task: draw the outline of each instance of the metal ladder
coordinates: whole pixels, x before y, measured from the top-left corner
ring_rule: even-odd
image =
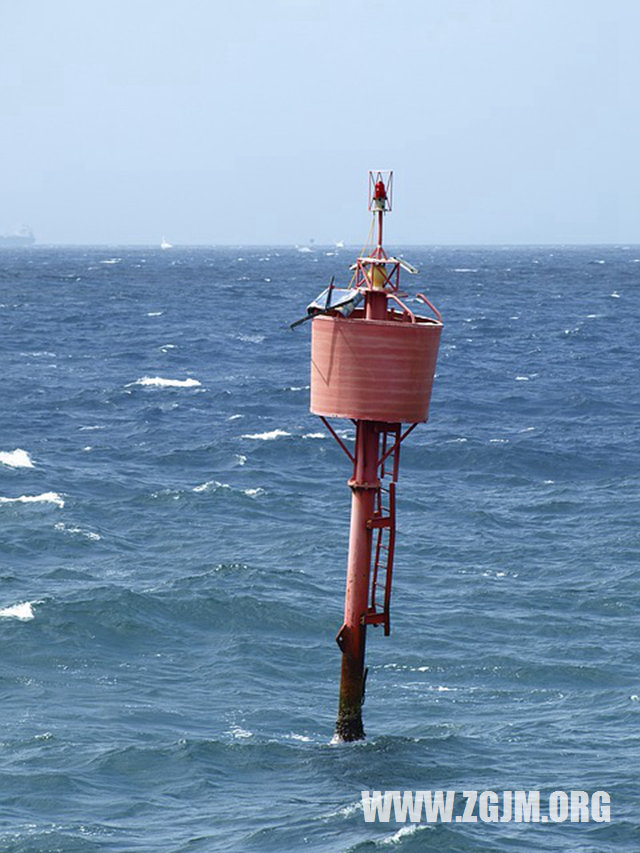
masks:
[[[396,506],[395,495],[397,472],[397,462],[395,458],[390,480],[387,486],[382,485],[386,474],[384,462],[387,446],[388,435],[392,434],[397,443],[400,435],[400,425],[394,425],[383,431],[382,461],[380,467],[381,484],[376,491],[374,516],[367,521],[367,527],[374,532],[373,539],[373,563],[369,604],[365,617],[365,624],[383,625],[385,637],[390,634],[390,604],[392,584],[396,528]]]

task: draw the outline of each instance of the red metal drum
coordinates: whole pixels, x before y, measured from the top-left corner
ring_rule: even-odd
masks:
[[[419,423],[427,420],[441,332],[443,323],[430,318],[415,316],[415,322],[410,322],[396,312],[389,312],[386,320],[364,319],[362,311],[356,311],[351,317],[331,316],[316,316],[312,322],[311,370],[311,412],[324,416],[396,423]]]

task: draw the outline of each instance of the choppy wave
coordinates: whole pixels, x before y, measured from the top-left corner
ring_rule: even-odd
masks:
[[[63,508],[65,504],[63,499],[57,492],[49,492],[38,495],[24,495],[14,498],[4,497],[0,496],[0,503],[52,503],[58,507]]]
[[[264,433],[246,434],[242,435],[243,439],[262,440],[266,441],[273,440],[278,438],[291,436],[291,433],[278,428],[274,430],[263,432]]]
[[[237,725],[232,725],[229,732],[232,737],[237,740],[246,740],[254,737],[254,733]]]
[[[406,839],[424,831],[433,830],[433,826],[426,824],[409,824],[402,827],[392,834],[382,839],[377,844],[382,847],[400,844]]]
[[[246,496],[254,498],[265,494],[266,493],[264,489],[260,487],[251,488],[243,489],[242,491]]]
[[[159,377],[151,377],[145,376],[130,384],[136,385],[160,387],[190,388],[195,387],[200,387],[202,383],[198,380],[193,378],[188,378],[183,380]]]
[[[76,526],[68,526],[63,522],[59,522],[54,525],[54,529],[73,535],[79,535],[91,541],[100,541],[102,537],[99,534],[92,531],[85,530]]]
[[[0,618],[11,619],[15,619],[23,621],[27,621],[35,618],[32,603],[27,601],[10,606],[0,610]]]
[[[0,464],[10,467],[17,468],[33,468],[34,464],[28,453],[24,450],[19,448],[11,452],[6,451],[0,452]]]
[[[194,492],[198,493],[202,492],[215,491],[222,489],[231,489],[231,485],[215,480],[211,480],[203,483],[193,488]]]
[[[214,492],[224,490],[228,490],[237,492],[253,498],[258,497],[266,493],[264,489],[260,487],[256,487],[240,489],[235,489],[229,484],[214,480],[209,480],[193,488],[192,491],[197,493]]]

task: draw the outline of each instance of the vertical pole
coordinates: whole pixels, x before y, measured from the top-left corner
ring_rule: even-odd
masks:
[[[351,519],[344,620],[342,635],[342,659],[341,682],[336,734],[341,740],[352,741],[364,738],[361,712],[364,690],[364,667],[366,636],[365,617],[368,605],[372,544],[372,530],[367,527],[368,520],[373,517],[376,492],[379,484],[377,477],[379,438],[375,423],[368,421],[357,421],[356,461],[353,479],[349,483],[352,490]]]
[[[373,532],[366,524],[374,515],[376,495],[379,489],[378,468],[380,437],[376,422],[358,420],[356,427],[356,438],[354,476],[349,482],[352,492],[351,518],[344,621],[340,637],[342,654],[341,681],[336,736],[345,742],[364,739],[361,711],[364,695],[366,629],[365,618],[368,606]],[[387,298],[385,292],[368,290],[365,299],[365,319],[385,319],[387,310]]]
[[[383,226],[383,215],[384,215],[381,209],[378,213],[378,235],[377,248],[379,251],[382,250]]]

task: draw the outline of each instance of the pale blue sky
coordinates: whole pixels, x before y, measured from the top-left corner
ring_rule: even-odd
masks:
[[[0,0],[0,233],[28,222],[41,243],[158,243],[163,234],[174,243],[253,243],[360,242],[367,230],[366,181],[368,168],[395,169],[395,210],[387,222],[390,244],[600,242],[640,243],[640,0],[257,0]]]

